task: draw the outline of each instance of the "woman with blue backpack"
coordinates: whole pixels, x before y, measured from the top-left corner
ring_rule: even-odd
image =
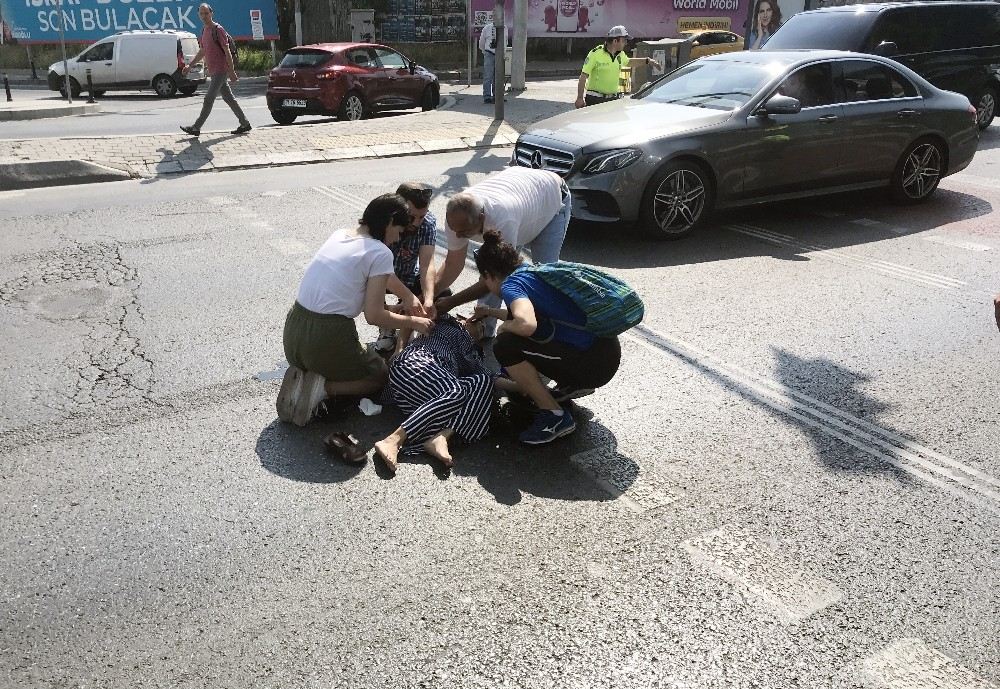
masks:
[[[619,368],[622,353],[617,335],[640,322],[644,307],[638,296],[624,283],[591,267],[567,262],[534,265],[527,263],[512,244],[503,241],[499,232],[491,230],[484,233],[484,243],[474,254],[476,265],[484,284],[503,301],[507,308],[475,307],[475,318],[494,317],[502,321],[493,348],[495,357],[508,376],[539,408],[531,427],[520,434],[519,439],[530,446],[544,444],[574,432],[576,425],[569,410],[561,406],[562,402],[588,395],[611,380]],[[557,383],[551,389],[541,382],[540,373]]]

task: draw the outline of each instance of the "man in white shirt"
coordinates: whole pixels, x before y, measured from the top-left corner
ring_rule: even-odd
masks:
[[[479,48],[483,54],[483,95],[484,103],[494,103],[494,97],[495,51],[496,49],[496,33],[494,23],[490,23],[485,25],[482,29],[479,41]]]
[[[446,208],[445,234],[448,250],[436,287],[439,293],[453,284],[464,268],[470,239],[482,240],[482,233],[489,229],[497,229],[506,241],[521,249],[528,248],[534,263],[549,263],[558,261],[571,215],[571,195],[564,181],[555,172],[523,167],[510,167],[451,197]],[[435,303],[439,313],[478,299],[480,304],[496,308],[500,306],[500,298],[492,294],[483,282],[479,281],[470,287]],[[496,320],[486,321],[486,337],[492,336]]]

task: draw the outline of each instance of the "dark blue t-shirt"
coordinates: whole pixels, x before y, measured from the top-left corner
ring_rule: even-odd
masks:
[[[595,337],[588,332],[551,322],[553,319],[582,326],[586,323],[586,317],[582,310],[566,295],[552,287],[536,274],[519,268],[503,281],[500,289],[502,298],[508,308],[513,301],[526,297],[532,304],[535,311],[538,326],[531,339],[544,342],[550,339],[584,350],[589,349],[593,344]]]

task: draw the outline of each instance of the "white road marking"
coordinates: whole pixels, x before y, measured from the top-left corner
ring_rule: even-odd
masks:
[[[880,227],[885,226],[888,224],[883,222],[872,219],[866,218],[859,218],[848,221],[854,224],[859,225],[865,227]]]
[[[872,271],[912,283],[944,289],[954,289],[967,286],[965,282],[957,279],[881,260],[853,254],[821,245],[805,243],[794,237],[746,224],[726,225],[726,229],[753,237],[774,244],[790,247],[800,251],[805,251],[813,256],[833,261],[842,265],[865,268]]]
[[[987,245],[974,243],[943,236],[933,235],[929,236],[920,237],[922,240],[930,242],[954,247],[976,252],[982,252],[989,251],[993,248]]]
[[[344,190],[337,187],[325,186],[314,186],[314,190],[330,198],[357,209],[362,210],[368,205],[360,198]]]
[[[691,557],[693,562],[707,568],[722,579],[746,590],[756,602],[786,624],[796,623],[841,600],[844,594],[836,585],[820,576],[807,572],[762,542],[749,532],[729,527],[722,527],[685,542],[681,546]]]
[[[624,336],[659,354],[670,353],[699,367],[713,371],[730,386],[744,394],[782,413],[838,439],[867,454],[981,507],[1000,513],[1000,480],[973,467],[944,455],[887,429],[877,426],[809,396],[789,389],[765,378],[727,363],[679,339],[662,334],[641,324]]]
[[[589,476],[605,491],[635,513],[643,513],[668,505],[676,500],[676,496],[653,475],[641,469],[633,460],[626,458],[609,448],[598,447],[571,455],[570,462]]]
[[[981,678],[946,655],[928,646],[921,639],[905,638],[894,642],[878,653],[861,662],[856,672],[857,678],[867,686],[879,689],[997,689],[996,685]]]

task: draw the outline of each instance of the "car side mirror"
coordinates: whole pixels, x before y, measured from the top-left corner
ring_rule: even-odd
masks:
[[[765,117],[772,115],[791,115],[798,114],[801,110],[801,104],[799,100],[791,97],[780,95],[774,95],[767,101],[754,113],[756,116]]]
[[[412,75],[414,74],[416,70],[417,64],[416,62],[411,60],[408,64],[409,73]]]
[[[883,41],[873,49],[873,54],[885,57],[892,57],[898,54],[899,51],[896,42]]]

